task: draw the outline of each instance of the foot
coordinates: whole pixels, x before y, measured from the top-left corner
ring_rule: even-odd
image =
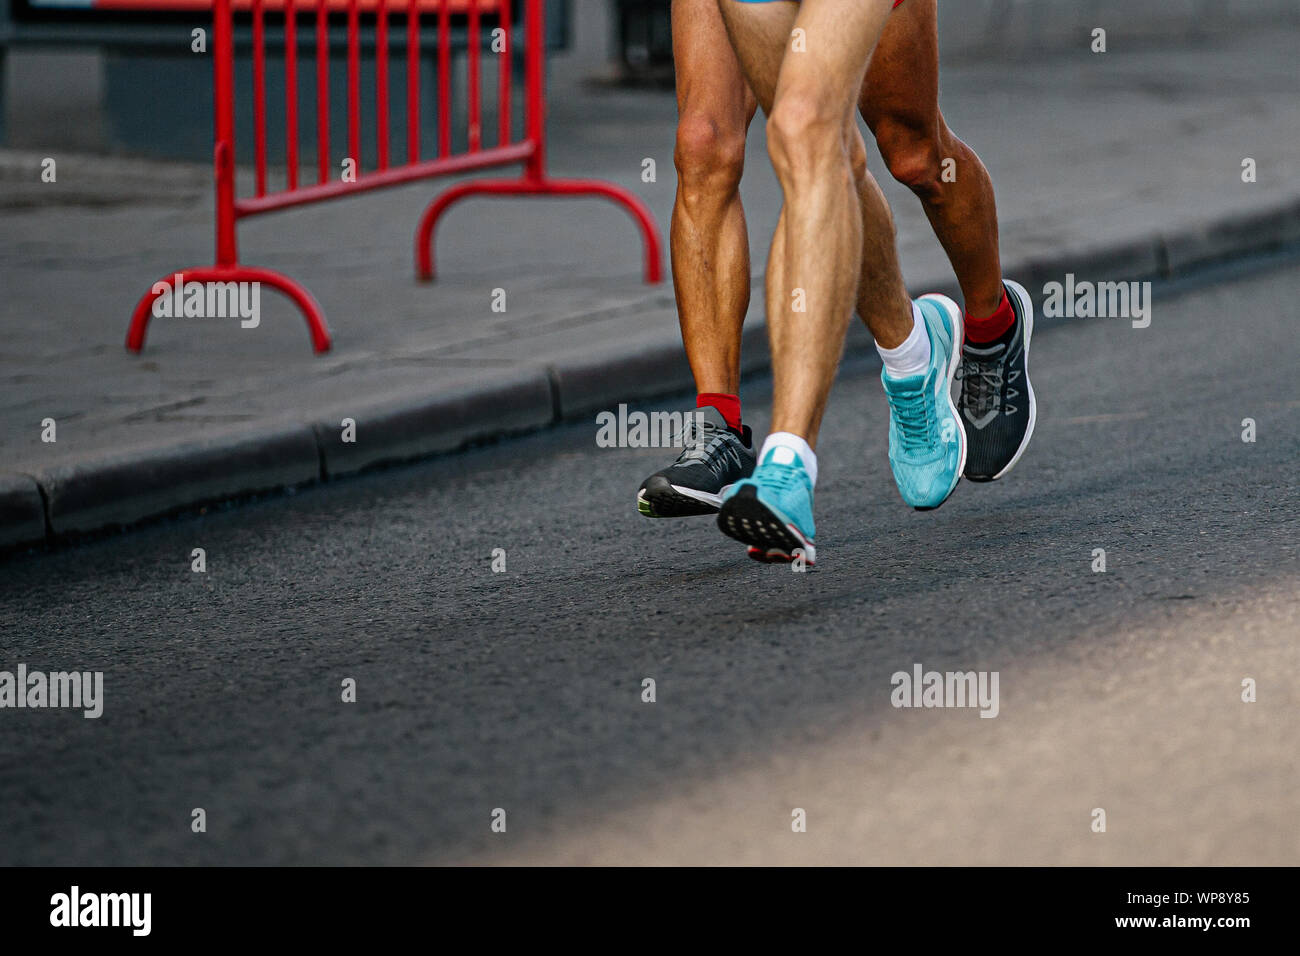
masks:
[[[707,406],[698,410],[699,416],[688,416],[686,430],[681,437],[682,451],[673,464],[647,478],[637,493],[638,512],[648,517],[676,517],[717,513],[722,502],[722,495],[732,484],[754,473],[755,456],[749,427],[745,425],[742,436],[730,429],[717,409]]]
[[[890,405],[889,458],[897,485],[904,502],[919,510],[930,510],[938,507],[950,496],[960,480],[966,459],[966,437],[949,390],[960,360],[958,348],[962,338],[962,313],[954,301],[942,295],[927,295],[917,301],[929,335],[931,347],[930,363],[926,373],[894,379],[882,370],[882,381]]]
[[[961,383],[958,404],[970,445],[964,472],[966,479],[981,482],[993,481],[1008,473],[1020,458],[1031,439],[1036,419],[1036,400],[1028,375],[1027,358],[1033,327],[1033,304],[1026,290],[1016,282],[1006,281],[1004,285],[1015,316],[1015,323],[1004,338],[991,344],[965,343],[958,377]]]
[[[766,562],[792,562],[800,551],[808,566],[815,564],[814,525],[812,513],[813,487],[800,456],[789,448],[776,447],[769,450],[765,459],[755,470],[752,477],[737,482],[725,495],[718,521],[719,528],[727,535],[749,545],[749,557]]]

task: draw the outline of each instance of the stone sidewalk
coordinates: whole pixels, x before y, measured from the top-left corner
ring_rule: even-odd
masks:
[[[470,200],[451,211],[439,232],[439,282],[424,286],[413,278],[412,235],[420,210],[441,184],[424,183],[248,220],[240,231],[242,261],[283,271],[303,282],[323,305],[335,337],[334,351],[316,357],[297,311],[267,291],[258,329],[242,330],[237,320],[155,319],[142,355],[127,353],[122,344],[133,303],[158,277],[212,260],[212,212],[207,168],[60,156],[56,184],[39,184],[40,154],[0,156],[0,241],[4,293],[0,316],[0,546],[12,547],[134,521],[196,504],[345,474],[377,463],[417,457],[690,388],[669,285],[641,285],[639,235],[623,211],[595,200]],[[1067,274],[1108,281],[1176,275],[1202,264],[1300,241],[1300,85],[1289,36],[1278,32],[1221,37],[1195,46],[1126,47],[1122,32],[1111,30],[1109,54],[1079,53],[1024,62],[958,63],[943,72],[943,106],[950,123],[981,154],[997,185],[1005,270],[1038,294],[1044,283]],[[661,93],[589,89],[565,82],[551,93],[551,170],[558,175],[600,176],[632,188],[650,205],[666,234],[673,198],[673,98]],[[872,164],[895,208],[904,273],[914,291],[953,289],[951,273],[914,198],[891,182],[875,156]],[[756,271],[760,270],[781,197],[765,154],[761,120],[754,127],[744,188]],[[761,294],[755,294],[747,324],[746,370],[766,368]],[[340,442],[341,419],[356,420],[356,443]],[[1244,159],[1257,163],[1258,182],[1242,182]],[[849,347],[866,348],[870,339],[856,324]],[[56,421],[57,441],[42,442],[44,419]],[[644,160],[655,161],[656,182],[642,182]],[[505,290],[505,312],[491,308],[497,289]]]

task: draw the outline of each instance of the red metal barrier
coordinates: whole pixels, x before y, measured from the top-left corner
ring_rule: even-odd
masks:
[[[435,177],[521,163],[521,177],[471,180],[449,187],[430,203],[419,220],[415,243],[417,275],[426,281],[434,277],[433,235],[441,214],[455,202],[473,195],[600,195],[622,205],[635,219],[643,235],[645,282],[658,283],[662,275],[660,239],[654,219],[642,201],[628,190],[600,180],[550,178],[546,172],[543,0],[521,0],[524,12],[525,126],[523,138],[512,138],[511,112],[512,54],[509,0],[183,0],[96,0],[95,7],[174,9],[214,8],[213,37],[215,124],[216,264],[182,270],[188,282],[261,282],[284,293],[298,305],[307,322],[315,352],[326,352],[332,343],[320,306],[302,285],[281,273],[238,263],[237,224],[242,218],[351,194]],[[357,172],[355,182],[330,179],[328,75],[329,67],[328,16],[331,11],[347,14],[347,154],[360,165],[360,12],[374,13],[377,134],[375,169]],[[233,7],[252,14],[255,195],[238,199],[235,186]],[[265,11],[285,11],[286,188],[267,191]],[[316,13],[317,183],[298,185],[298,81],[297,16],[313,9]],[[404,8],[406,22],[407,162],[391,164],[389,133],[389,15]],[[421,13],[437,17],[437,155],[431,159],[420,157],[419,45]],[[483,14],[495,15],[505,32],[505,50],[499,54],[499,126],[496,146],[482,145],[482,94],[479,77]],[[454,154],[451,142],[451,14],[467,16],[469,72],[467,150]],[[170,274],[139,301],[131,320],[125,345],[134,352],[142,349],[154,301],[165,292]]]

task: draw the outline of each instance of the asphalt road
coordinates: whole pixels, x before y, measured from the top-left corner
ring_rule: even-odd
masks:
[[[65,710],[0,710],[0,864],[497,862],[1300,863],[1300,550],[1297,545],[1300,396],[1296,313],[1300,268],[1294,265],[1157,299],[1149,329],[1112,318],[1042,327],[1030,358],[1040,402],[1037,438],[1012,476],[992,486],[964,484],[939,512],[919,514],[900,504],[886,462],[886,409],[874,367],[861,359],[845,367],[822,435],[817,569],[807,574],[753,563],[706,518],[654,523],[635,513],[636,482],[665,459],[663,451],[596,448],[594,421],[272,499],[162,522],[125,535],[0,564],[0,669],[103,670],[104,715],[96,721]],[[999,672],[1000,713],[891,707],[891,673],[924,669]],[[746,387],[750,419],[762,428],[767,384]],[[206,549],[207,573],[191,571],[191,549]],[[791,832],[793,809],[806,810],[807,833]],[[356,703],[341,701],[343,679],[356,679]],[[202,807],[207,832],[191,832],[192,809]],[[1257,701],[1241,701],[1243,679],[1256,680]],[[1242,442],[1243,418],[1256,421],[1256,442]],[[493,809],[506,810],[506,832],[492,832]],[[645,677],[656,680],[656,702],[641,701]],[[1092,832],[1095,808],[1106,810],[1107,832]],[[492,571],[494,549],[505,549],[506,572]],[[1106,572],[1093,571],[1096,548],[1106,549]]]

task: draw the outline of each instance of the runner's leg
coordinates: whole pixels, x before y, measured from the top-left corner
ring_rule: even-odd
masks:
[[[916,324],[894,256],[892,223],[878,191],[872,193],[856,117],[858,96],[873,47],[893,0],[807,0],[799,7],[785,1],[760,3],[720,0],[728,32],[749,82],[767,113],[768,150],[783,191],[784,204],[769,256],[766,301],[774,379],[773,424],[752,477],[736,483],[724,497],[718,520],[722,532],[749,545],[748,554],[757,560],[816,562],[813,498],[818,469],[815,445],[861,279],[880,303],[863,311],[873,334],[891,348],[905,345]],[[931,392],[917,392],[927,404]]]
[[[1024,287],[1001,276],[997,216],[991,179],[976,154],[948,129],[938,104],[937,0],[906,0],[886,24],[868,71],[859,105],[891,173],[917,195],[953,267],[965,299],[964,336],[958,405],[970,446],[964,472],[970,480],[986,481],[1005,476],[1022,456],[1032,436],[1036,418],[1036,397],[1029,379],[1028,358],[1034,319],[1032,301]]]
[[[746,133],[757,106],[726,36],[716,0],[673,0],[671,13],[679,115],[674,156],[678,174],[678,184],[670,231],[672,271],[683,341],[699,393],[738,394],[741,329],[750,298],[750,266],[746,225],[739,189],[744,162]]]
[[[747,230],[739,193],[748,125],[757,107],[726,36],[716,0],[674,0],[671,11],[679,113],[674,158],[679,178],[670,232],[673,277],[682,337],[697,388],[698,417],[681,436],[682,449],[674,462],[643,480],[636,496],[639,513],[652,518],[680,517],[715,513],[726,488],[752,473],[755,458],[748,430],[741,422],[739,391],[741,331],[750,296]]]
[[[769,150],[786,200],[773,242],[767,273],[767,312],[774,370],[773,431],[796,434],[814,446],[863,271],[864,235],[893,237],[884,201],[862,204],[859,175],[869,177],[865,169],[854,169],[855,106],[873,44],[892,6],[891,0],[808,0],[800,6],[782,0],[762,4],[720,0],[729,33],[751,85],[767,110]],[[899,345],[912,326],[911,312],[890,241],[878,240],[867,247],[878,261],[871,266],[873,291],[882,301],[864,316],[878,341],[887,346]],[[791,29],[800,29],[799,52],[795,52]]]
[[[916,193],[958,279],[969,316],[989,316],[999,306],[1003,295],[996,210],[991,178],[976,154],[950,131],[938,107],[938,61],[937,0],[905,0],[890,18],[882,32],[867,73],[859,106],[893,177]],[[944,162],[951,159],[952,181],[944,181]]]

